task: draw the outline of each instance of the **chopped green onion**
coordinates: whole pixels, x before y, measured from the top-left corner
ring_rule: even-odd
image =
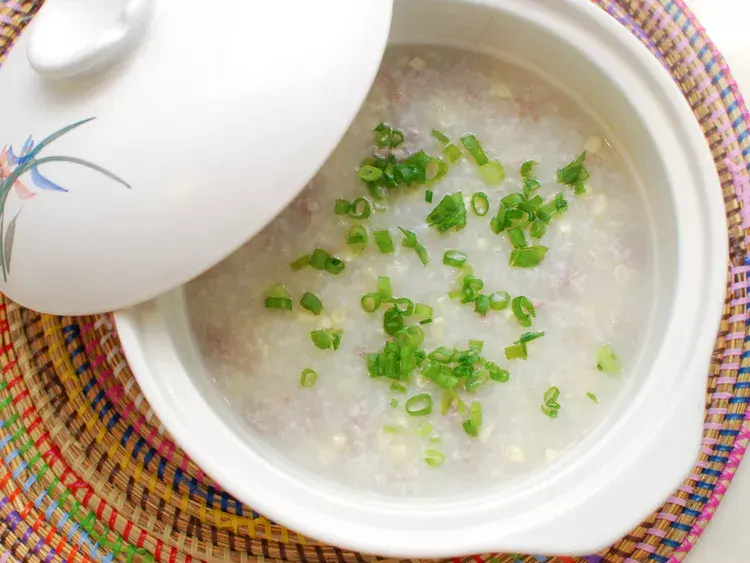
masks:
[[[523,178],[529,178],[531,175],[534,167],[539,164],[537,161],[530,160],[532,161],[527,161],[522,164],[520,169],[520,173]]]
[[[432,318],[427,318],[429,319],[425,319],[419,322],[420,325],[424,325],[429,324],[433,322]]]
[[[485,367],[489,372],[489,377],[494,381],[504,383],[509,381],[510,375],[509,371],[502,369],[498,366],[491,362],[487,362]]]
[[[426,248],[418,242],[416,234],[401,227],[397,227],[402,233],[404,237],[402,241],[402,245],[407,248],[411,248],[416,251],[423,265],[427,265],[429,258]]]
[[[385,425],[383,427],[383,431],[388,434],[403,434],[403,429],[401,426]],[[394,409],[394,401],[396,401],[396,407],[399,403],[394,399],[391,401],[391,405]]]
[[[471,200],[471,205],[473,210],[476,215],[480,216],[484,216],[488,213],[489,207],[489,201],[486,193],[482,192],[478,192],[473,194]]]
[[[284,286],[278,283],[270,286],[266,291],[264,295],[264,303],[266,308],[273,309],[292,310],[292,301],[289,294]]]
[[[429,442],[431,443],[435,443],[435,444],[443,442],[442,441],[442,439],[438,436],[433,436],[429,438]]]
[[[542,337],[546,334],[543,330],[539,332],[529,332],[522,334],[519,340],[519,343],[525,344],[532,341]]]
[[[450,362],[454,355],[455,350],[445,347],[441,346],[436,349],[431,353],[428,356],[429,359],[440,363],[446,363]]]
[[[475,351],[480,354],[482,350],[484,345],[484,341],[482,340],[474,340],[470,339],[469,342],[469,348]]]
[[[443,153],[446,158],[452,163],[453,163],[460,159],[462,155],[461,151],[457,145],[453,144],[449,144],[443,149]]]
[[[545,393],[543,399],[545,404],[549,404],[551,402],[556,402],[559,397],[560,393],[559,389],[555,386],[551,386]]]
[[[530,327],[532,323],[531,319],[536,316],[534,305],[526,296],[519,296],[512,300],[512,310],[520,325],[524,327]]]
[[[399,311],[403,316],[411,316],[414,311],[414,305],[413,301],[404,297],[394,299],[394,305]]]
[[[426,177],[428,182],[433,183],[437,182],[447,175],[449,168],[447,163],[442,158],[431,158],[426,167]]]
[[[429,436],[433,433],[434,428],[432,424],[428,423],[423,423],[416,428],[413,432],[415,436],[425,438]]]
[[[622,372],[623,367],[611,344],[606,344],[597,349],[597,364],[596,366],[598,370],[609,374],[618,375]]]
[[[428,305],[417,303],[414,309],[414,315],[420,317],[424,317],[427,319],[431,319],[433,312],[433,307]]]
[[[361,255],[364,250],[368,239],[368,234],[366,228],[361,225],[354,225],[350,230],[345,239],[346,243],[351,246],[354,251]]]
[[[374,237],[376,244],[382,253],[392,253],[394,250],[394,244],[389,230],[380,230],[374,232]]]
[[[392,135],[392,148],[395,148],[401,145],[404,141],[404,132],[398,129],[394,129]]]
[[[392,300],[393,296],[391,287],[390,278],[382,276],[378,278],[377,285],[377,293],[380,298],[381,302],[387,302]]]
[[[450,138],[443,133],[435,129],[432,129],[432,136],[436,139],[442,144],[447,146],[450,142]]]
[[[508,215],[508,211],[502,203],[499,206],[498,212],[495,217],[492,218],[490,222],[490,226],[493,233],[498,234],[503,231],[508,227],[509,221],[507,215]]]
[[[385,312],[383,320],[383,326],[386,333],[392,336],[402,329],[404,325],[403,316],[397,307],[394,306]]]
[[[486,154],[478,141],[474,135],[469,134],[460,138],[462,143],[474,159],[477,165],[481,166],[487,163],[489,160]]]
[[[466,225],[466,210],[461,191],[451,195],[446,195],[427,217],[427,222],[431,227],[435,227],[440,232],[444,232],[455,226],[458,231]]]
[[[505,355],[507,360],[519,359],[526,360],[527,358],[527,349],[525,344],[520,343],[509,346],[505,348]]]
[[[300,385],[307,388],[312,387],[315,383],[317,379],[318,375],[315,371],[309,368],[305,368],[301,373],[300,381]]]
[[[465,253],[455,250],[449,250],[444,253],[443,260],[443,264],[449,266],[458,268],[463,266],[466,261],[468,257]]]
[[[442,466],[445,460],[445,455],[439,450],[433,448],[425,449],[425,461],[428,466],[433,467],[438,467]]]
[[[398,400],[394,398],[392,398],[390,402],[390,407],[393,408],[397,408],[398,406]]]
[[[527,268],[536,266],[543,260],[548,250],[548,248],[544,246],[531,246],[533,247],[517,248],[511,252],[510,263],[511,266]]]
[[[513,247],[517,249],[520,248],[526,248],[527,244],[526,238],[523,230],[517,227],[513,227],[508,230],[508,236]]]
[[[364,164],[359,168],[357,173],[359,178],[363,181],[368,182],[374,182],[380,179],[383,175],[383,171],[380,169],[368,164]]]
[[[510,296],[507,292],[503,291],[499,291],[497,292],[493,292],[490,296],[490,308],[493,310],[498,311],[506,309],[510,301]]]
[[[543,405],[542,404],[541,409],[544,414],[550,418],[555,419],[558,417],[558,412],[559,408],[553,408],[547,405]]]
[[[380,148],[395,148],[404,142],[404,135],[402,131],[393,128],[385,123],[381,123],[374,129],[375,137],[375,144]]]
[[[490,307],[490,297],[484,294],[480,294],[475,301],[474,311],[482,315],[486,315]]]
[[[377,293],[371,293],[364,295],[361,299],[361,306],[363,310],[367,313],[372,313],[376,311],[380,306],[381,300]]]
[[[568,204],[562,193],[558,193],[555,198],[555,199],[539,207],[536,214],[538,219],[548,224],[552,217],[567,210]]]
[[[541,238],[546,234],[547,226],[543,221],[539,220],[535,220],[532,224],[530,231],[530,236],[537,239]]]
[[[310,292],[306,292],[301,299],[300,303],[303,308],[311,312],[316,315],[319,315],[322,309],[322,303],[318,296]]]
[[[541,183],[537,179],[533,178],[523,178],[523,184],[522,193],[527,196],[528,196],[534,191],[541,187]]]
[[[482,414],[481,403],[475,401],[471,403],[470,412],[470,418],[463,423],[463,427],[466,433],[471,436],[474,437],[478,436],[479,429],[482,423]]]
[[[430,414],[432,410],[432,400],[430,395],[426,393],[415,395],[407,399],[405,406],[407,413],[412,416],[424,416]]]
[[[341,198],[335,200],[334,208],[335,214],[340,216],[349,214],[350,210],[351,210],[352,206],[350,202]]]
[[[594,393],[588,392],[587,391],[586,395],[589,399],[598,404],[599,402],[598,398],[597,397]]]
[[[425,195],[425,201],[429,203],[432,203],[433,197],[433,191],[429,190],[426,190]]]
[[[294,271],[298,271],[305,268],[310,265],[310,255],[306,254],[299,257],[290,263],[290,268]]]
[[[501,204],[507,208],[513,208],[525,202],[527,198],[520,193],[513,193],[506,196],[501,199]]]
[[[361,197],[352,200],[350,210],[347,214],[354,219],[361,220],[369,218],[372,212],[372,204],[368,199]]]
[[[318,349],[328,349],[332,348],[335,352],[339,348],[343,332],[342,330],[332,329],[322,329],[311,331],[311,339]]]
[[[309,263],[314,269],[319,270],[325,270],[327,262],[331,257],[330,253],[322,249],[319,248],[314,251],[310,257]]]
[[[484,164],[479,167],[479,174],[486,185],[493,186],[501,184],[505,179],[505,173],[502,164],[497,160],[493,160]]]
[[[395,382],[390,385],[390,390],[397,393],[401,393],[405,394],[407,392],[407,388],[404,386],[398,383]]]
[[[330,256],[327,260],[325,264],[325,270],[330,273],[334,275],[338,275],[343,271],[345,267],[345,263],[337,257]]]
[[[586,151],[584,150],[579,157],[564,167],[557,170],[557,182],[561,184],[566,185],[573,188],[575,194],[579,195],[585,192],[584,182],[590,177],[589,173],[583,165],[586,157]]]

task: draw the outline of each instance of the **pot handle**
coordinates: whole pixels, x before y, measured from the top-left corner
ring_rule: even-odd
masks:
[[[122,60],[137,47],[142,40],[151,22],[155,9],[156,0],[108,0],[104,3],[99,0],[78,1],[74,4],[67,0],[48,1],[36,17],[29,36],[27,58],[33,69],[43,78],[62,79],[91,74],[108,69]]]

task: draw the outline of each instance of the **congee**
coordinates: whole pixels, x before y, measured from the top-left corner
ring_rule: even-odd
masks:
[[[429,497],[455,494],[501,484],[545,466],[566,453],[607,418],[627,386],[653,303],[653,271],[649,213],[625,159],[614,150],[609,132],[569,96],[529,71],[493,58],[453,49],[401,47],[389,50],[368,99],[339,147],[298,198],[257,236],[215,268],[187,285],[186,300],[196,343],[227,404],[249,429],[293,462],[337,483],[386,495]]]

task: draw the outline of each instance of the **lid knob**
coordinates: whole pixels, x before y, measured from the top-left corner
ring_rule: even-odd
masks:
[[[96,73],[107,69],[124,59],[142,41],[155,9],[156,0],[109,0],[105,2],[98,0],[55,0],[48,2],[37,16],[30,34],[27,52],[28,61],[35,71],[44,78],[61,79]]]

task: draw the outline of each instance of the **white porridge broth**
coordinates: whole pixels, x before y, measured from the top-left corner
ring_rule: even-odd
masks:
[[[342,485],[386,495],[422,497],[451,495],[501,484],[552,463],[604,421],[629,380],[652,306],[653,288],[649,217],[631,174],[613,150],[602,127],[567,96],[533,74],[499,60],[459,50],[399,47],[389,50],[368,99],[343,141],[308,187],[271,224],[228,259],[187,286],[186,301],[196,342],[223,398],[249,429],[294,463]],[[384,315],[395,306],[384,298],[375,312],[363,311],[361,297],[378,291],[378,278],[389,277],[393,297],[432,307],[432,316],[391,313],[391,328],[416,327],[392,337],[384,328]],[[537,314],[523,327],[511,304],[499,311],[473,298],[503,291],[530,300]],[[338,274],[308,266],[295,271],[289,264],[319,248],[344,261],[346,267]],[[395,170],[372,158],[375,153],[398,163],[397,180],[425,173],[428,181],[382,189],[386,198],[377,201],[371,192]],[[434,160],[425,165],[417,151],[450,161],[433,129],[441,132],[462,152],[439,181],[429,181],[440,169]],[[544,222],[540,210],[511,213],[519,200],[500,200],[521,193],[523,202],[554,203],[559,192],[569,206]],[[336,199],[351,201],[361,196],[376,204],[370,216],[361,220],[334,213]],[[313,341],[311,330],[342,330],[339,349],[320,349]],[[417,416],[407,412],[407,399],[421,393],[431,396],[431,413]],[[356,224],[365,228],[369,238],[362,253],[345,239]],[[539,260],[537,246],[549,249],[535,267],[510,266],[515,243],[524,259]],[[404,248],[400,227],[415,234],[429,261],[424,266],[414,245]],[[389,229],[395,248],[392,253],[381,253],[373,232]],[[470,268],[444,265],[444,254],[451,249],[465,253]],[[471,208],[472,194],[486,192],[490,211],[481,217]],[[317,316],[299,304],[307,291],[319,297],[323,309]],[[473,133],[491,163],[481,168],[469,149]],[[304,369],[315,370],[318,379],[310,386],[301,385]],[[385,343],[393,340],[402,360],[383,354]],[[461,223],[460,197],[466,208],[465,228],[450,227],[452,219]],[[531,229],[541,220],[547,232],[540,238],[531,237]],[[482,351],[469,356],[469,340],[483,340]],[[539,332],[545,335],[515,347],[522,335]],[[506,359],[507,350],[526,351],[527,359]],[[374,131],[382,122],[404,134],[380,128],[380,149]],[[530,161],[537,163],[522,179],[522,163]],[[496,159],[502,165],[506,179],[498,183]],[[582,167],[567,167],[586,150]],[[439,206],[439,216],[430,227],[426,218]],[[373,378],[368,372],[369,367],[391,373]],[[423,410],[416,400],[408,410]],[[559,183],[558,168],[569,185]],[[374,179],[370,187],[359,175]],[[602,356],[613,350],[617,359]]]

